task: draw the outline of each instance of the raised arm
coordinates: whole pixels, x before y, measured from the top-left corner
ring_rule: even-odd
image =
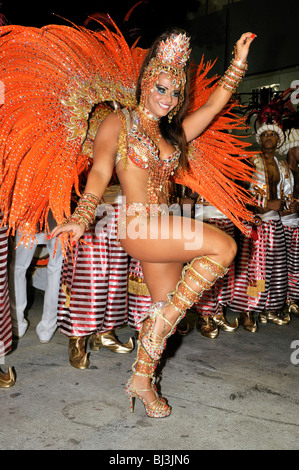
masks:
[[[219,84],[203,106],[185,118],[183,125],[188,142],[198,137],[206,128],[215,117],[224,107],[228,102],[232,95],[233,89],[230,92],[230,87],[225,87],[225,81],[223,84],[223,80],[220,80]],[[256,36],[254,33],[249,32],[243,34],[237,42],[235,48],[235,60],[242,64],[246,63],[250,45]]]
[[[75,244],[83,234],[88,227],[86,219],[90,218],[90,212],[95,212],[98,203],[102,197],[109,183],[112,176],[117,149],[118,137],[120,130],[121,123],[117,115],[113,113],[106,118],[100,126],[96,135],[94,143],[93,156],[93,164],[88,176],[84,194],[77,207],[74,214],[72,215],[67,223],[56,227],[52,231],[50,237],[54,237],[66,232],[72,232],[72,243]],[[83,216],[86,212],[87,217]]]

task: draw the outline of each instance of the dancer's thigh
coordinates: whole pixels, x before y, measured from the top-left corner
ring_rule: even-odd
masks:
[[[132,229],[133,225],[129,223],[125,239],[121,237],[120,241],[124,249],[128,254],[142,262],[161,263],[166,263],[173,262],[184,263],[190,261],[197,256],[208,255],[213,255],[216,259],[218,254],[228,252],[233,246],[233,239],[223,231],[210,225],[195,219],[179,217],[178,216],[166,217],[151,217],[150,223],[140,226],[136,223],[134,228],[136,228],[135,233]],[[140,235],[136,237],[136,233]]]
[[[166,301],[168,293],[174,290],[181,276],[182,269],[183,267],[183,263],[157,263],[141,262],[144,279],[148,288],[153,302],[160,301]]]

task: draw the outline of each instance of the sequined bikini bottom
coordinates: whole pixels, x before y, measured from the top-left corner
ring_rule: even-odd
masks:
[[[132,239],[132,231],[131,236],[127,232],[131,230],[136,234],[139,229],[143,234],[143,239],[148,225],[152,217],[156,218],[163,215],[169,215],[168,209],[164,208],[157,204],[146,204],[142,203],[132,202],[132,203],[120,205],[118,220],[118,239],[125,238],[129,235]]]

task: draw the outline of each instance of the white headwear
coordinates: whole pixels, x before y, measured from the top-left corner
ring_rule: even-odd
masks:
[[[277,123],[273,122],[272,124],[265,123],[260,126],[256,133],[256,140],[260,146],[261,144],[261,134],[267,130],[274,131],[278,134],[279,139],[277,147],[279,147],[283,145],[284,141],[284,134],[282,129]]]
[[[299,146],[299,129],[298,129],[293,128],[286,131],[286,136],[285,141],[283,144],[280,148],[279,153],[281,153],[281,155],[286,155],[291,148]]]

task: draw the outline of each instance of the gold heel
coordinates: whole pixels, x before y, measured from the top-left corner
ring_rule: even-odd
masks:
[[[8,367],[8,371],[6,374],[4,373],[0,370],[0,388],[8,388],[12,387],[15,383],[16,379],[15,373],[13,371],[10,367]]]
[[[106,348],[113,352],[122,354],[129,353],[134,349],[134,343],[131,337],[126,344],[120,343],[115,335],[115,331],[112,330],[107,332],[101,333],[94,333],[91,337],[89,341],[90,349],[94,351],[99,351],[100,348]]]
[[[285,316],[289,314],[291,315],[291,314],[295,316],[299,316],[299,307],[297,303],[292,300],[288,300],[290,301],[286,302],[283,308],[282,312],[284,315]]]
[[[86,337],[71,337],[69,341],[69,361],[72,366],[78,369],[84,369],[88,368],[90,364],[87,353],[85,352],[86,346]]]
[[[260,313],[258,317],[258,318],[260,322],[260,323],[265,324],[267,323],[267,316],[265,312],[266,311],[264,311]]]
[[[131,413],[135,412],[134,411],[135,405],[135,401],[136,397],[131,394],[130,393],[128,390],[125,391],[129,394],[130,408]]]
[[[178,324],[177,328],[177,332],[180,336],[184,336],[188,335],[190,331],[190,327],[189,323],[185,320],[184,319]]]
[[[130,407],[131,412],[134,412],[134,409],[136,398],[138,398],[143,402],[147,416],[159,418],[168,416],[171,411],[171,407],[168,406],[165,399],[159,396],[156,387],[154,373],[159,361],[153,360],[142,346],[141,341],[149,330],[151,323],[151,319],[147,318],[143,323],[142,327],[139,334],[137,354],[137,358],[132,367],[133,375],[128,381],[125,388],[125,392],[129,395]],[[154,399],[150,404],[139,394],[143,392],[152,392]],[[136,389],[133,384],[133,377],[142,378],[140,383],[145,384],[145,388]]]

